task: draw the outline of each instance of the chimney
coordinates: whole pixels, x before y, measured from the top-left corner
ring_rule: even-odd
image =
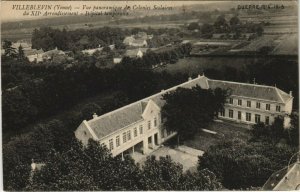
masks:
[[[95,112],[93,115],[93,119],[97,118],[98,116]]]
[[[293,95],[292,94],[292,91],[290,91],[289,94],[292,98]]]
[[[193,79],[190,77],[189,76],[188,81],[191,81]]]

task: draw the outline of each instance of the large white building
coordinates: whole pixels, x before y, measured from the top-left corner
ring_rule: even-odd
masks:
[[[147,154],[167,140],[177,134],[176,133],[167,131],[162,125],[161,110],[165,102],[161,96],[180,87],[185,88],[191,88],[197,85],[205,89],[214,89],[218,87],[223,89],[227,89],[231,90],[231,95],[223,110],[219,114],[220,118],[248,124],[254,124],[261,121],[266,123],[271,124],[276,116],[284,116],[286,126],[289,124],[288,117],[292,110],[292,106],[293,98],[291,94],[288,94],[278,88],[271,86],[258,85],[208,79],[207,77],[199,75],[196,79],[190,79],[184,83],[166,90],[162,90],[161,92],[113,111],[100,116],[94,115],[92,120],[84,120],[75,132],[75,137],[86,145],[89,139],[93,139],[107,146],[111,151],[113,156],[122,155],[130,151],[138,151]]]

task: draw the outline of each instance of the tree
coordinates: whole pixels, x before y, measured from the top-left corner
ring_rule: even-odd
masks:
[[[179,189],[180,185],[180,181],[182,174],[182,165],[177,163],[174,163],[169,156],[164,157],[160,157],[159,160],[155,160],[155,156],[150,156],[152,157],[148,157],[143,168],[142,175],[143,173],[142,182],[145,188],[145,190],[174,190]]]
[[[173,161],[170,157],[171,156],[161,157],[157,160],[152,156],[147,158],[145,164],[142,168],[142,178],[141,182],[144,190],[182,190],[180,191],[187,190],[221,190],[221,184],[217,179],[214,173],[206,169],[199,171],[191,173],[190,171],[183,173],[182,165]]]
[[[225,18],[225,15],[221,15],[219,16],[218,16],[214,24],[214,25],[216,29],[219,33],[223,33],[228,31],[228,27],[229,27],[227,22]]]
[[[257,140],[266,140],[271,143],[275,145],[283,138],[285,137],[284,130],[284,122],[283,118],[279,116],[275,118],[273,123],[271,124],[273,125],[265,125],[265,124],[261,122],[256,124],[252,126],[252,130],[251,130],[253,137],[252,139]]]
[[[262,36],[262,35],[264,31],[263,27],[260,25],[259,25],[255,27],[255,31],[258,36]]]
[[[200,29],[200,27],[198,23],[197,22],[193,22],[189,24],[187,28],[189,30],[193,30]]]
[[[30,190],[65,190],[63,191],[72,190],[136,190],[141,187],[139,185],[140,172],[138,168],[130,158],[126,158],[123,162],[118,156],[114,158],[105,146],[100,144],[96,141],[90,140],[87,147],[83,147],[79,142],[75,141],[72,143],[72,147],[67,151],[61,152],[52,151],[49,155],[45,163],[45,166],[33,176],[33,183],[27,188]]]
[[[231,18],[229,22],[231,27],[235,28],[236,26],[240,24],[240,20],[236,14],[235,16]]]
[[[21,45],[18,47],[18,59],[22,61],[23,59],[24,61],[25,56],[24,51]]]
[[[210,147],[203,156],[199,158],[198,171],[206,168],[214,172],[225,188],[232,189],[246,189],[246,188],[262,186],[270,176],[274,172],[281,169],[287,165],[290,158],[295,151],[288,146],[283,145],[281,146],[275,146],[267,142],[251,142],[243,141],[239,139],[236,139],[232,141],[223,141],[216,145]]]
[[[214,27],[212,25],[205,23],[201,28],[201,32],[203,36],[207,38],[211,38],[213,33],[214,33]]]
[[[227,91],[219,89],[213,90],[209,89],[207,90],[197,86],[191,89],[179,88],[175,91],[162,96],[166,100],[166,104],[162,107],[162,117],[167,120],[164,124],[166,128],[173,131],[177,131],[178,135],[183,139],[187,139],[193,137],[200,129],[200,128],[204,127],[216,117],[218,111],[222,109],[228,95]]]
[[[181,182],[182,183],[181,188],[180,190],[184,190],[185,191],[189,190],[198,191],[207,191],[220,190],[222,189],[222,185],[221,184],[217,178],[215,174],[207,169],[205,169],[195,172],[186,171],[188,172],[186,173],[185,173]]]
[[[290,144],[295,147],[299,146],[299,114],[295,112],[293,114],[292,112],[290,119],[291,117],[291,126],[290,128],[286,130],[288,139]]]
[[[5,52],[4,53],[5,56],[14,58],[16,55],[17,54],[15,48],[12,47],[12,45],[11,41],[5,40],[4,41],[3,48]]]
[[[91,119],[93,114],[95,113],[99,115],[102,114],[102,110],[100,106],[98,104],[94,103],[89,103],[87,104],[82,108],[81,113],[83,119]]]

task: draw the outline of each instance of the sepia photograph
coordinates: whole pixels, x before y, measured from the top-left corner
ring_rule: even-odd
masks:
[[[175,0],[140,1],[136,0],[120,1],[111,0],[85,1],[46,1],[9,0],[1,2],[1,133],[1,191],[296,191],[300,191],[299,77],[298,50],[299,37],[298,0],[245,1],[241,0],[210,1],[196,0],[191,1]]]

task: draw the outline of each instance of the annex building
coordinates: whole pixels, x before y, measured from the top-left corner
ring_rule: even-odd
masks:
[[[166,93],[173,91],[180,87],[185,88],[191,88],[197,85],[204,89],[214,89],[218,87],[224,89],[229,89],[231,94],[223,110],[219,112],[219,118],[247,124],[251,125],[259,122],[263,122],[267,124],[271,124],[276,116],[283,116],[286,128],[289,124],[289,119],[288,115],[292,112],[293,97],[291,92],[288,94],[276,87],[262,85],[242,83],[209,79],[203,75],[193,79],[189,78],[189,80],[181,84],[160,92],[156,94],[120,108],[100,116],[94,114],[92,119],[83,121],[75,132],[76,138],[86,144],[90,138],[105,144],[110,149],[113,156],[122,155],[136,151],[146,154],[157,147],[170,138],[176,135],[176,133],[168,131],[163,127],[163,121],[161,115],[161,110],[165,102],[162,97]]]

